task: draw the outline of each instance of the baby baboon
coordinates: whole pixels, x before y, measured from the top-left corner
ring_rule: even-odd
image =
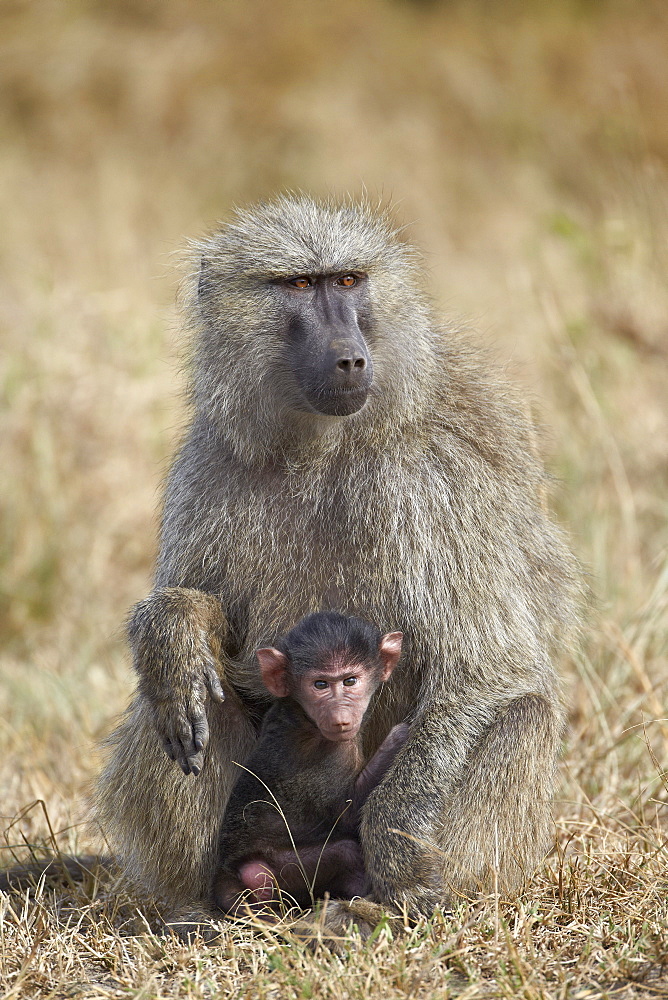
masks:
[[[233,789],[222,824],[219,842],[220,865],[213,882],[213,902],[227,913],[248,906],[263,910],[283,897],[306,908],[326,893],[345,898],[363,894],[366,882],[359,837],[360,810],[371,790],[380,782],[409,733],[407,724],[396,725],[364,768],[360,728],[373,693],[393,672],[400,656],[402,635],[398,631],[385,635],[368,623],[332,612],[321,612],[306,617],[272,648],[259,649],[256,653],[265,687],[277,700],[264,717],[258,741]]]
[[[132,612],[128,630],[139,682],[133,705],[111,739],[111,754],[99,786],[99,817],[128,874],[179,905],[207,899],[218,862],[218,830],[238,770],[232,762],[246,760],[256,740],[257,719],[269,700],[254,654],[315,608],[334,608],[404,633],[403,670],[374,700],[364,732],[365,755],[370,756],[398,721],[410,721],[410,738],[386,777],[370,794],[362,810],[360,834],[371,900],[424,914],[440,903],[499,884],[504,891],[515,889],[542,857],[551,840],[550,801],[564,720],[551,654],[575,616],[578,569],[540,501],[545,481],[522,404],[464,336],[434,320],[421,286],[419,262],[387,217],[364,204],[319,203],[303,197],[283,197],[242,212],[200,244],[188,314],[196,336],[192,373],[192,421],[166,484],[155,589]]]

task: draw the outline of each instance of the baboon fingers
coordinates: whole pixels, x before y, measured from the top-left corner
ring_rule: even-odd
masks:
[[[209,660],[203,667],[204,679],[208,693],[212,700],[218,703],[222,703],[225,699],[223,688],[214,662]]]
[[[185,750],[180,737],[180,730],[173,726],[164,726],[158,729],[158,733],[162,747],[169,759],[177,763],[186,774],[190,774],[190,768]]]
[[[208,739],[208,726],[205,719],[197,719],[193,724],[193,729],[179,730],[177,738],[172,743],[176,748],[177,760],[185,774],[198,775],[202,769],[204,756],[202,750]]]
[[[200,748],[196,747],[193,734],[193,729],[190,724],[182,723],[171,730],[169,736],[163,739],[163,745],[168,755],[171,759],[176,761],[186,775],[192,774],[198,775],[202,767],[203,759]]]
[[[201,751],[207,745],[209,738],[209,731],[207,721],[205,716],[193,719],[193,740],[195,751]]]
[[[189,755],[187,759],[190,771],[194,776],[198,776],[202,769],[204,761],[204,754],[200,751],[192,755]]]
[[[179,765],[185,774],[199,774],[203,765],[203,750],[209,742],[209,728],[205,709],[201,700],[204,696],[204,687],[202,683],[199,697],[192,698],[182,697],[176,704],[170,703],[159,705],[153,720],[162,747],[168,757]]]
[[[178,765],[186,776],[192,772],[187,758],[182,748],[178,742],[173,742],[172,747],[173,755],[168,754]]]
[[[187,754],[179,743],[174,750],[173,744],[173,752],[167,755],[177,763],[186,776],[192,774],[196,777],[201,771],[203,764],[203,754],[200,752]]]

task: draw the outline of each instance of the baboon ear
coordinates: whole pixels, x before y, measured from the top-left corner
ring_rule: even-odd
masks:
[[[256,650],[256,656],[260,665],[263,683],[267,689],[274,697],[281,698],[288,696],[289,692],[288,675],[288,664],[286,656],[274,648],[268,647]]]
[[[400,631],[385,634],[381,639],[379,647],[379,654],[383,668],[381,675],[381,680],[385,681],[390,677],[398,662],[401,654],[403,635]]]

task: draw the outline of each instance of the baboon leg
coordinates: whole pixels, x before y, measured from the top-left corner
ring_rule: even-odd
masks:
[[[297,855],[292,851],[276,852],[274,862],[278,885],[286,893],[292,896],[298,904],[305,908],[312,905],[314,901],[327,894],[347,898],[363,893],[366,884],[362,851],[358,841],[351,838],[345,838],[322,845],[297,845]]]
[[[201,772],[198,776],[184,774],[164,752],[156,736],[151,714],[141,697],[137,698],[126,717],[109,740],[111,754],[100,780],[98,792],[98,815],[103,829],[129,877],[151,893],[167,898],[177,908],[208,897],[211,879],[216,867],[218,832],[229,793],[240,772],[233,762],[243,763],[255,741],[255,732],[234,692],[226,686],[223,704],[208,702],[207,709],[210,737]]]
[[[423,767],[422,760],[438,759],[441,749],[414,740],[404,760],[398,783],[396,770],[371,796],[362,823],[362,841],[372,889],[371,898],[384,903],[405,906],[410,914],[429,913],[437,903],[451,904],[460,896],[470,897],[493,888],[496,870],[501,891],[515,891],[541,860],[550,843],[550,801],[563,726],[560,713],[541,695],[525,695],[509,702],[487,727],[468,754],[457,782],[453,781],[440,806],[432,783],[431,794],[420,795],[422,785],[418,774],[412,775],[412,767]]]
[[[470,759],[463,779],[449,803],[437,841],[442,850],[442,874],[447,893],[452,898],[492,891],[496,883],[502,893],[516,892],[540,863],[554,840],[551,807],[558,755],[564,730],[561,714],[541,695],[526,695],[510,702],[489,727]]]

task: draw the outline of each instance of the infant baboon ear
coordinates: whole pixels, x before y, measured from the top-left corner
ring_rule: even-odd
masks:
[[[256,650],[256,656],[260,665],[261,673],[263,682],[268,691],[275,697],[280,698],[287,697],[290,692],[288,677],[288,664],[287,657],[275,648],[267,647]]]
[[[383,668],[381,675],[381,681],[385,681],[389,679],[399,660],[402,648],[403,632],[397,631],[385,635],[381,638],[379,646],[379,654]]]

